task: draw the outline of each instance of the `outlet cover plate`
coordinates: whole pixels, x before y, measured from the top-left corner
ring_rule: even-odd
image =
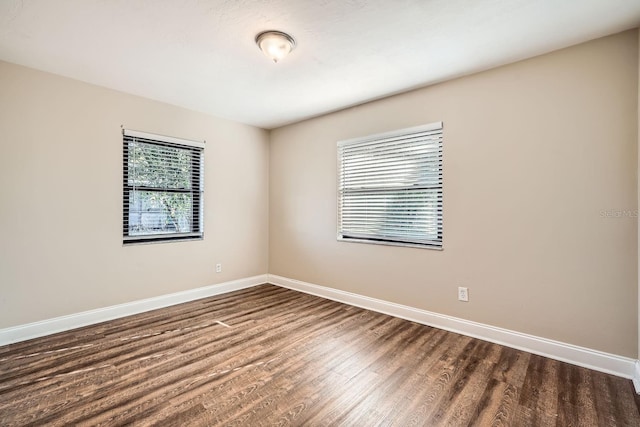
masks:
[[[469,297],[468,288],[466,287],[458,287],[458,300],[460,301],[467,302],[469,301]]]

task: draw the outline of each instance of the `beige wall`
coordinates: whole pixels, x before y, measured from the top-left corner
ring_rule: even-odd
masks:
[[[602,217],[602,212],[637,210],[638,34],[633,30],[513,64],[274,130],[271,134],[270,167],[270,273],[630,357],[638,354],[638,283],[637,220],[633,217]],[[336,141],[443,120],[444,124],[444,251],[336,242]],[[470,303],[456,301],[456,286],[469,286]]]
[[[263,130],[6,63],[0,62],[0,126],[2,130],[0,166],[0,328],[266,273],[268,258],[268,133]],[[191,139],[205,139],[205,239],[201,241],[129,246],[122,246],[122,146],[121,125],[133,129]],[[223,273],[215,274],[215,262],[223,263]]]

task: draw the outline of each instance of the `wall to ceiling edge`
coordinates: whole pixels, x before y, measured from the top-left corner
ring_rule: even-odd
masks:
[[[230,281],[266,273],[268,266],[268,168],[269,133],[264,130],[0,61],[0,127],[2,131],[0,165],[0,327],[4,328]],[[122,142],[121,125],[132,129],[190,139],[205,140],[204,241],[127,246],[122,246]],[[222,263],[223,271],[215,274],[215,263]]]
[[[638,113],[638,33],[632,30],[523,61],[273,130],[270,147],[270,210],[269,273],[615,354],[635,358],[638,354]],[[444,251],[338,242],[336,238],[336,141],[437,121],[444,121]],[[464,304],[456,299],[457,286],[468,286],[471,300]]]

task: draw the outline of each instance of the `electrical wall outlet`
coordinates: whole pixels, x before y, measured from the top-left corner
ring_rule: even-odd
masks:
[[[222,270],[222,265],[221,263],[217,263],[215,267],[216,271],[216,273],[220,273]]]
[[[469,301],[469,297],[468,288],[466,287],[458,287],[458,300],[461,301],[467,302]]]

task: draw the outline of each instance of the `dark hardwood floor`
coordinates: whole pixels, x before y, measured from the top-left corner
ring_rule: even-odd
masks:
[[[640,415],[631,381],[404,320],[269,285],[217,296],[0,348],[0,425],[65,425],[258,426],[262,425],[357,426],[391,425],[396,426],[501,426],[640,426]]]

